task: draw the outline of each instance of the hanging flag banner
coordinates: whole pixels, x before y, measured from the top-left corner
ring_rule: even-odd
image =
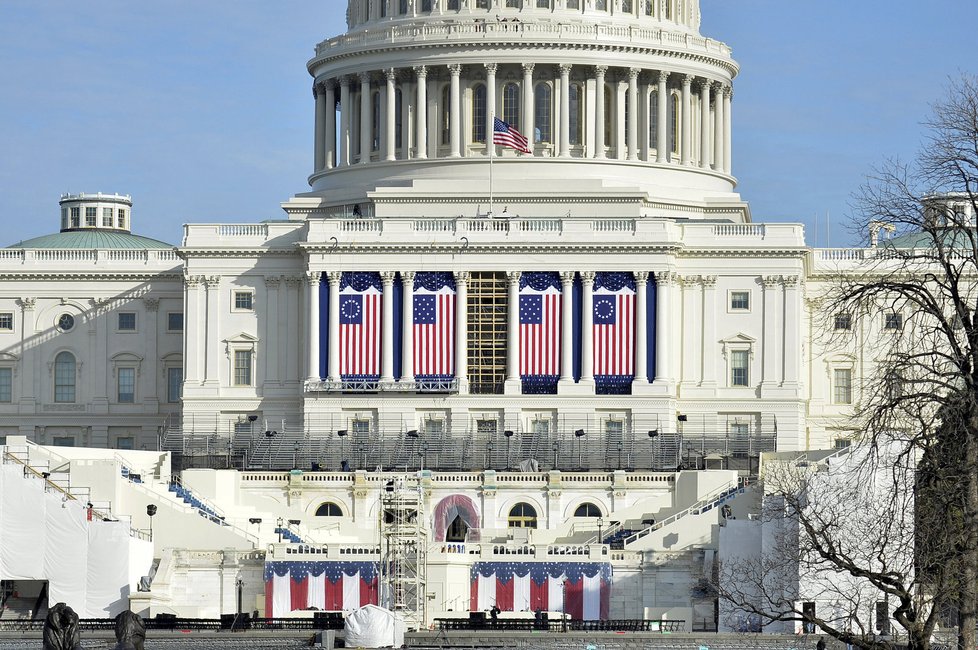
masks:
[[[623,392],[629,389],[634,375],[634,349],[636,309],[636,286],[633,275],[627,272],[598,272],[594,281],[592,334],[593,338],[593,371],[597,387],[605,392]]]
[[[414,374],[417,379],[449,379],[455,376],[456,288],[453,274],[449,272],[419,272],[415,274],[413,294],[413,314]]]
[[[287,617],[294,611],[313,609],[324,611],[352,611],[368,604],[378,604],[378,566],[376,562],[315,561],[275,561],[265,563],[264,577],[266,600],[266,616],[273,618]]]
[[[520,330],[520,371],[524,393],[556,393],[556,383],[560,375],[561,335],[561,317],[562,299],[560,277],[558,272],[523,272],[520,277],[519,314]]]
[[[476,562],[471,569],[470,611],[485,611],[497,607],[503,611],[528,612],[546,611],[553,612],[566,612],[573,620],[607,620],[609,616],[612,579],[612,565],[607,562]]]
[[[343,272],[340,283],[339,310],[340,330],[339,334],[340,352],[340,374],[343,381],[358,380],[378,380],[380,375],[381,353],[382,294],[380,274],[376,272]]]

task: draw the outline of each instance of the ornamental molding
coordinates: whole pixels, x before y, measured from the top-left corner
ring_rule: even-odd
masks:
[[[160,274],[107,272],[103,273],[82,273],[63,269],[56,272],[30,272],[14,273],[8,272],[0,273],[0,281],[53,281],[64,287],[65,283],[88,282],[117,281],[145,282],[160,281],[164,280],[178,282],[183,280],[183,275],[172,273]]]
[[[27,312],[35,310],[37,299],[34,297],[24,297],[17,299],[17,303],[20,307],[22,311]]]

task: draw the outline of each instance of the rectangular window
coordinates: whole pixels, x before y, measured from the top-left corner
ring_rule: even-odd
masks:
[[[749,350],[735,350],[731,352],[731,386],[738,387],[745,387],[749,386]]]
[[[730,310],[750,310],[750,292],[744,291],[734,291],[730,293]]]
[[[624,427],[624,422],[621,420],[610,419],[605,421],[604,426],[605,434],[608,435],[616,436],[620,439],[623,433]]]
[[[368,436],[370,432],[371,419],[359,418],[351,420],[351,429],[354,436]]]
[[[69,224],[68,209],[66,208],[61,208],[61,226],[63,230],[69,228]]]
[[[744,422],[737,422],[729,424],[730,439],[730,452],[735,457],[746,457],[749,452],[750,425]]]
[[[0,403],[8,403],[12,402],[12,368],[0,368]]]
[[[240,311],[253,311],[253,300],[254,294],[249,291],[234,291],[234,309]]]
[[[70,207],[71,213],[71,227],[76,228],[80,227],[80,207]]]
[[[134,437],[128,436],[126,437],[121,437],[117,438],[116,443],[116,449],[125,450],[132,450],[134,447],[134,441],[135,443]]]
[[[834,449],[839,450],[849,448],[851,445],[851,440],[847,438],[836,438],[834,441]]]
[[[423,427],[423,432],[427,435],[439,435],[444,433],[445,423],[443,419],[425,419]]]
[[[167,331],[172,332],[182,332],[184,328],[184,314],[181,312],[170,312],[167,316]]]
[[[114,219],[113,208],[103,208],[102,227],[112,227]]]
[[[126,228],[126,209],[118,209],[117,214],[117,228]]]
[[[118,331],[127,332],[132,332],[136,331],[136,312],[122,312],[118,314]]]
[[[250,350],[239,350],[234,352],[234,385],[239,386],[250,386],[252,383],[252,354]]]
[[[118,403],[134,403],[135,379],[135,368],[118,368]]]
[[[902,314],[896,312],[886,313],[884,319],[884,329],[896,331],[903,329],[903,323]]]
[[[848,368],[837,368],[833,370],[833,403],[838,404],[852,404],[852,370]]]
[[[75,438],[72,436],[54,436],[52,439],[52,445],[56,446],[75,447]]]
[[[538,435],[545,435],[549,433],[550,429],[550,420],[534,420],[531,424],[531,433]]]
[[[93,207],[86,207],[86,226],[93,227],[97,226],[97,208]]]
[[[167,403],[179,403],[182,397],[183,367],[172,367],[167,369]]]
[[[834,330],[851,330],[851,314],[847,312],[838,312],[834,318]]]
[[[481,419],[476,421],[477,427],[477,432],[481,435],[488,436],[497,433],[498,422],[494,419]]]
[[[13,323],[13,312],[0,312],[0,331],[13,331],[14,328]]]

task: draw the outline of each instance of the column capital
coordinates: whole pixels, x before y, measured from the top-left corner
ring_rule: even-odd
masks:
[[[287,287],[297,287],[303,282],[303,278],[299,276],[289,275],[291,276],[283,276],[283,281]]]
[[[452,76],[457,77],[460,75],[462,68],[461,64],[456,63],[454,64],[449,64],[447,67],[451,75]]]
[[[705,275],[700,277],[700,281],[704,288],[715,288],[716,284],[717,284],[718,276],[714,275]]]
[[[498,63],[485,63],[484,65],[488,75],[496,76],[495,75],[498,69]]]
[[[334,271],[327,272],[327,276],[328,282],[331,287],[339,286],[342,276],[342,271]]]
[[[267,288],[278,288],[281,284],[282,280],[282,276],[264,276],[264,282]]]
[[[733,89],[731,85],[722,84],[722,92],[725,97],[732,98],[733,94]]]
[[[766,288],[772,288],[781,284],[783,279],[782,276],[774,275],[769,276],[762,276],[761,281],[762,285]]]
[[[787,288],[796,288],[800,284],[800,280],[799,276],[795,275],[788,275],[786,276],[782,276],[782,281],[786,289]]]
[[[699,78],[697,81],[698,85],[701,90],[706,90],[708,91],[713,87],[714,81],[708,78]]]
[[[346,88],[348,89],[351,83],[351,79],[349,75],[344,75],[339,78],[339,84],[341,88]]]
[[[561,76],[568,75],[570,74],[572,68],[572,64],[562,63],[558,65]]]
[[[372,77],[372,72],[369,71],[359,72],[358,77],[362,85],[363,84],[370,84]]]
[[[561,271],[560,274],[562,284],[572,284],[576,276],[576,272],[572,271]]]
[[[395,278],[395,271],[381,271],[380,274],[382,285],[386,287],[388,286],[392,286]]]
[[[17,304],[20,306],[21,310],[25,312],[34,311],[36,304],[36,297],[22,297],[17,300]]]
[[[647,284],[648,279],[650,274],[648,271],[637,271],[633,273],[635,281],[637,285],[642,285]]]
[[[596,76],[600,77],[604,77],[608,70],[608,65],[598,65],[594,67]]]
[[[187,288],[195,288],[199,285],[202,280],[202,276],[191,275],[186,273],[184,276],[184,283]]]
[[[401,273],[402,285],[410,285],[413,290],[413,283],[416,275],[416,271],[406,271]]]
[[[413,71],[418,79],[423,79],[427,78],[428,71],[427,66],[417,66],[413,67]]]
[[[532,75],[535,67],[535,63],[523,63],[522,68],[525,75]]]
[[[694,75],[688,74],[683,74],[682,77],[682,84],[684,88],[690,88],[694,80]]]
[[[324,86],[324,82],[316,81],[313,82],[312,87],[312,93],[313,97],[318,99],[319,95],[324,94],[325,89]]]
[[[207,289],[210,290],[217,288],[220,284],[220,276],[206,276],[202,278]]]
[[[636,81],[642,69],[633,67],[628,69],[628,75],[629,81]]]
[[[508,271],[507,274],[507,280],[509,285],[513,285],[518,283],[522,274],[522,271]]]
[[[712,85],[717,95],[721,95],[723,92],[724,84],[719,81],[712,81]]]
[[[386,68],[384,72],[385,79],[389,82],[396,81],[397,76],[397,72],[395,68]]]
[[[454,271],[454,277],[457,284],[467,284],[470,278],[470,271]]]
[[[321,283],[322,271],[305,271],[304,276],[305,282],[311,287],[317,286]]]
[[[143,298],[144,308],[149,312],[157,312],[159,308],[160,299],[155,297],[147,297]]]
[[[662,271],[654,273],[654,277],[657,284],[667,286],[676,283],[678,278],[678,274],[672,271]]]
[[[585,286],[592,285],[596,278],[596,271],[582,271],[581,274],[582,282]]]
[[[670,72],[666,71],[662,71],[660,70],[657,74],[656,79],[659,84],[663,84],[667,83],[670,76]]]

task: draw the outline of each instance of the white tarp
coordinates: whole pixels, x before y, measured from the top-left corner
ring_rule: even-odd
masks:
[[[63,501],[60,493],[55,492],[44,495],[47,509],[44,517],[47,543],[45,544],[43,556],[44,560],[43,574],[49,581],[48,601],[51,605],[63,602],[74,608],[81,615],[85,611],[77,609],[81,603],[87,603],[87,568],[89,552],[87,515],[85,505],[73,500]]]
[[[345,641],[346,647],[378,648],[393,647],[398,648],[403,645],[406,626],[403,620],[390,611],[374,605],[367,605],[345,616]]]
[[[45,510],[43,481],[38,478],[24,478],[22,466],[10,463],[0,466],[4,480],[1,494],[4,501],[0,526],[3,530],[3,544],[0,548],[0,579],[15,580],[36,580],[43,579],[45,536]]]
[[[112,618],[128,608],[128,600],[130,591],[129,576],[129,546],[130,536],[128,526],[121,522],[95,521],[89,526],[89,552],[87,578],[87,608],[88,618]]]

